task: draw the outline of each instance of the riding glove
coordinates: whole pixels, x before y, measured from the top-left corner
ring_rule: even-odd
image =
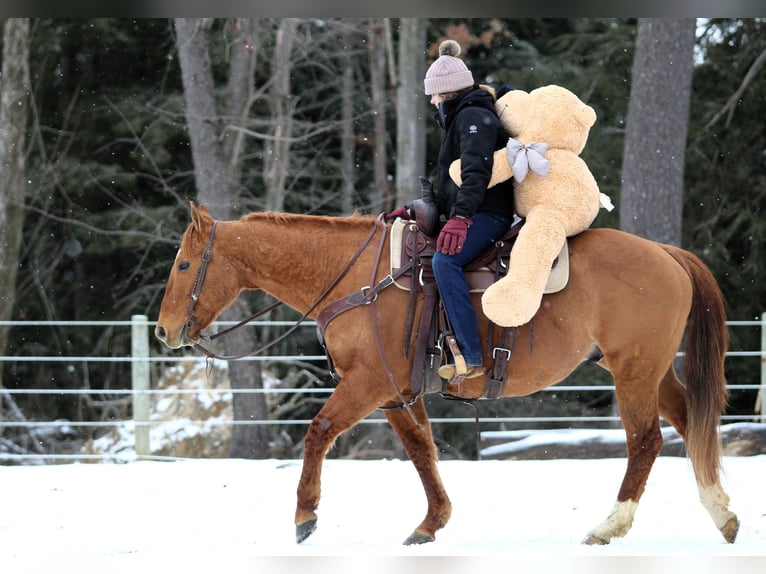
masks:
[[[436,249],[441,253],[448,255],[455,255],[461,251],[467,234],[467,230],[473,223],[470,219],[460,216],[455,216],[448,220],[442,229],[438,237]]]
[[[395,219],[398,217],[406,220],[410,220],[414,218],[410,210],[409,206],[405,205],[396,209],[389,213],[385,214],[384,219],[388,221]]]

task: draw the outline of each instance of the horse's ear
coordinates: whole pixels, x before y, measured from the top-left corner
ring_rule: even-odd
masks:
[[[198,232],[201,232],[203,225],[203,221],[211,219],[210,215],[206,208],[202,204],[198,209],[192,200],[190,203],[190,214],[192,222]]]

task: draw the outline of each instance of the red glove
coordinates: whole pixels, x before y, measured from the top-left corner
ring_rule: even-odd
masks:
[[[413,219],[409,207],[406,205],[398,208],[389,213],[384,216],[385,221],[389,221],[398,217],[407,220]]]
[[[472,221],[467,218],[457,216],[448,220],[438,236],[436,250],[446,255],[455,255],[461,251],[465,240],[468,228],[472,225]]]

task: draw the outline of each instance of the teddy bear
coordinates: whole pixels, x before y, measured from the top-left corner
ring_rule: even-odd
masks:
[[[568,89],[555,85],[546,85],[530,91],[510,90],[497,98],[495,108],[510,137],[506,148],[495,151],[492,176],[488,188],[514,176],[515,210],[525,221],[512,248],[508,273],[484,292],[481,301],[484,314],[496,324],[509,327],[522,325],[530,321],[539,308],[552,264],[564,245],[567,237],[580,233],[589,227],[602,207],[609,209],[613,207],[607,196],[600,193],[597,183],[584,161],[579,156],[585,145],[591,128],[596,120],[596,112]],[[450,177],[460,186],[460,159],[450,165]]]

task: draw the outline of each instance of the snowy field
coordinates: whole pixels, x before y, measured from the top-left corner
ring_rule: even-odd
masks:
[[[318,530],[300,546],[294,542],[293,514],[301,461],[202,460],[9,467],[0,467],[0,573],[171,572],[267,572],[356,573],[485,572],[677,572],[766,572],[766,456],[725,458],[725,484],[742,524],[736,544],[727,545],[698,501],[689,463],[682,458],[662,457],[656,462],[630,534],[604,547],[581,546],[580,540],[610,512],[625,466],[625,459],[534,461],[442,461],[439,468],[454,506],[451,521],[438,535],[435,543],[413,547],[400,544],[422,520],[426,501],[413,466],[407,461],[325,461]]]

